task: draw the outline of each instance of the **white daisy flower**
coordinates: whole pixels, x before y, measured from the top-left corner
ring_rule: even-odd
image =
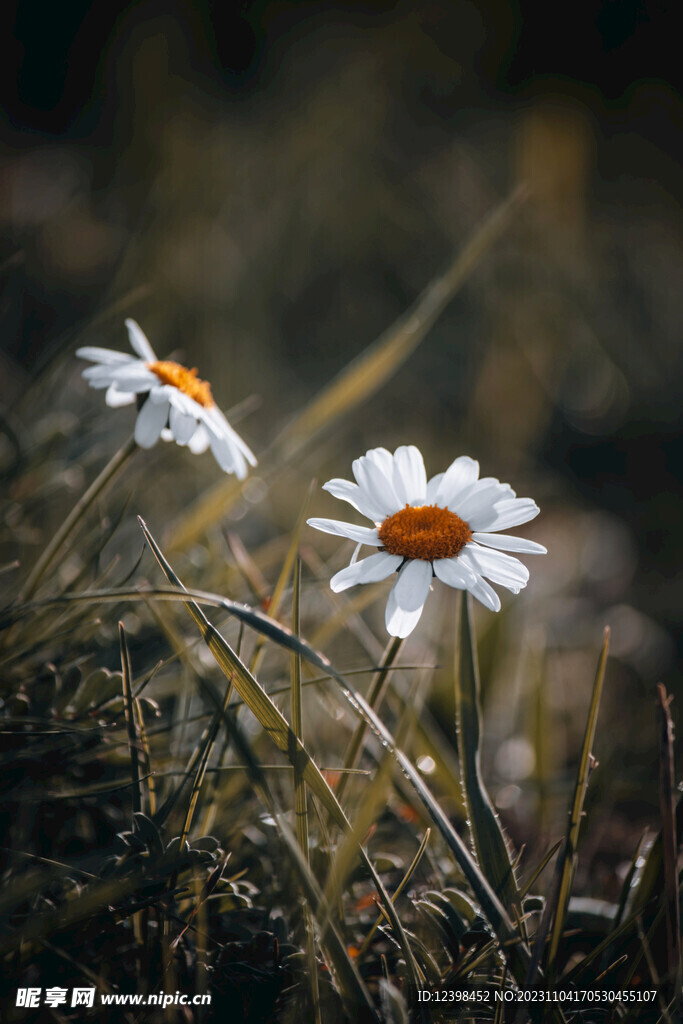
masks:
[[[95,347],[82,347],[75,354],[96,364],[83,371],[83,376],[93,388],[106,389],[106,403],[113,408],[140,401],[134,436],[136,443],[142,448],[151,448],[161,437],[187,447],[194,453],[201,453],[210,447],[221,468],[243,480],[247,473],[247,462],[254,466],[257,462],[250,449],[234,430],[213,400],[210,384],[198,378],[196,368],[189,369],[174,361],[159,361],[143,331],[133,319],[126,319],[131,346],[139,358],[121,352]]]
[[[419,620],[434,576],[451,587],[467,590],[493,612],[500,610],[500,599],[485,578],[517,594],[528,583],[529,571],[517,558],[503,552],[546,554],[544,546],[524,539],[495,533],[530,521],[541,511],[530,498],[517,498],[510,486],[492,478],[479,478],[479,463],[465,455],[455,459],[448,469],[427,481],[422,455],[415,446],[401,446],[392,454],[384,448],[373,449],[352,463],[355,483],[341,479],[329,480],[323,487],[335,497],[345,500],[375,524],[370,527],[329,519],[309,518],[308,524],[319,530],[355,541],[357,546],[350,564],[331,578],[330,587],[337,593],[357,584],[377,582],[399,572],[387,602],[385,621],[388,633],[399,638],[409,636]],[[356,562],[358,551],[363,544],[380,549],[377,553]]]

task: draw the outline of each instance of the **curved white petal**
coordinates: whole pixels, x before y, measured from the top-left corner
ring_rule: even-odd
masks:
[[[435,504],[437,495],[442,481],[445,474],[443,473],[437,474],[429,480],[426,486],[426,504]]]
[[[164,404],[156,404],[147,399],[138,413],[134,435],[136,443],[143,448],[150,448],[158,441],[162,430],[166,425],[168,419],[169,407],[168,403]]]
[[[416,446],[400,446],[394,453],[392,482],[397,496],[402,505],[410,504],[423,505],[426,499],[426,488],[427,484],[425,467],[422,455]]]
[[[141,358],[147,362],[156,362],[157,358],[146,336],[135,320],[129,318],[125,320],[125,325],[128,331],[130,344],[133,349]]]
[[[543,545],[529,540],[503,534],[481,533],[474,532],[471,538],[479,544],[500,550],[513,551],[524,554],[546,554],[547,550]]]
[[[493,582],[503,586],[517,594],[526,585],[529,578],[529,569],[517,559],[500,551],[480,547],[470,542],[460,554],[459,559],[471,568],[476,574],[484,576]]]
[[[112,408],[125,406],[135,402],[136,398],[135,393],[125,392],[120,392],[114,383],[108,387],[105,397],[106,404]]]
[[[393,468],[393,461],[394,457],[385,447],[377,447],[366,452],[364,458],[375,464],[381,470],[388,480],[392,480]]]
[[[386,627],[390,635],[403,638],[409,635],[415,627],[420,617],[431,586],[432,572],[431,562],[420,560],[411,560],[400,571],[398,578],[389,595],[386,608],[385,619]]]
[[[357,542],[377,547],[382,546],[376,528],[365,527],[334,520],[322,518],[313,518],[307,520],[308,525],[327,533],[344,537]]]
[[[489,584],[479,576],[477,576],[474,583],[467,586],[467,588],[472,595],[493,612],[499,612],[501,605],[500,598]]]
[[[257,464],[256,458],[247,444],[229,423],[223,413],[215,406],[207,409],[197,406],[200,411],[201,418],[209,432],[222,437],[238,450],[243,458],[253,466]]]
[[[383,580],[397,570],[403,560],[401,556],[391,555],[384,552],[380,552],[348,566],[333,576],[330,582],[331,589],[335,592],[340,592],[357,584],[376,582]]]
[[[361,488],[356,484],[340,478],[334,478],[323,485],[323,489],[335,497],[348,502],[362,514],[374,522],[384,519],[385,515],[379,507],[375,505]]]
[[[190,451],[194,454],[200,454],[206,451],[210,442],[209,435],[204,426],[200,423],[197,427],[188,444]]]
[[[539,514],[540,510],[533,500],[528,498],[516,498],[498,502],[488,510],[483,510],[468,520],[471,530],[478,532],[487,532],[507,529],[521,525],[533,519]]]
[[[130,354],[93,346],[85,346],[76,350],[76,356],[93,362],[110,365],[128,362],[134,358]]]
[[[439,559],[433,561],[433,566],[436,576],[447,585],[457,589],[467,589],[477,581],[474,572],[457,557],[453,558]]]
[[[197,426],[197,420],[195,416],[183,410],[173,401],[170,407],[169,426],[175,440],[181,447],[187,445],[194,434]]]
[[[444,474],[435,497],[434,503],[442,507],[448,506],[452,511],[452,503],[468,488],[478,479],[479,471],[479,463],[467,456],[460,456],[453,461]]]
[[[496,478],[483,478],[476,482],[450,506],[461,518],[470,523],[483,513],[487,512],[500,501],[512,499],[516,496],[508,484],[501,484]]]
[[[210,428],[208,432],[211,450],[219,465],[225,473],[233,473],[240,479],[244,479],[247,474],[247,468],[243,453],[238,446],[233,443],[232,439],[215,433]]]
[[[117,383],[119,389],[139,393],[151,391],[159,385],[159,379],[152,373],[137,359],[126,365],[103,368],[109,371],[111,381]]]
[[[403,506],[397,496],[391,481],[391,477],[387,477],[382,467],[375,461],[366,456],[355,460],[352,465],[353,473],[358,484],[373,506],[380,510],[382,519],[398,511]]]

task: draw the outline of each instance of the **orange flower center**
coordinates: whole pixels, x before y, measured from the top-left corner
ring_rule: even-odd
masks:
[[[391,554],[413,559],[430,560],[455,557],[472,538],[472,532],[467,522],[447,509],[433,505],[414,507],[406,505],[406,507],[386,518],[379,528],[378,533],[384,550]]]
[[[148,369],[156,375],[163,384],[167,384],[175,387],[203,407],[210,408],[215,404],[212,396],[210,384],[206,381],[199,379],[197,375],[197,368],[189,369],[173,361],[158,361],[148,364]]]

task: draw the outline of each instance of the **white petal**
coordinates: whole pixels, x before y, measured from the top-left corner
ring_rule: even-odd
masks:
[[[149,392],[159,385],[159,379],[152,373],[137,359],[126,366],[119,366],[108,368],[111,380],[119,385],[119,389],[138,393]]]
[[[490,509],[482,512],[468,521],[471,529],[478,532],[487,532],[507,529],[521,525],[533,519],[538,515],[540,510],[533,500],[528,498],[516,498],[498,502]]]
[[[393,470],[393,456],[385,447],[379,447],[366,451],[365,458],[379,467],[388,480],[392,480]]]
[[[483,604],[492,611],[499,612],[501,605],[499,597],[490,585],[484,580],[481,577],[477,576],[474,584],[468,585],[469,592]]]
[[[359,543],[380,547],[381,543],[376,529],[324,518],[313,518],[307,520],[308,525],[327,533],[344,537]]]
[[[391,481],[391,477],[387,477],[382,467],[375,461],[366,456],[355,460],[352,465],[354,475],[360,487],[373,506],[381,511],[381,519],[398,511],[404,504],[399,501]]]
[[[437,577],[447,585],[457,589],[467,589],[476,582],[475,574],[468,566],[461,562],[457,556],[453,558],[439,559],[433,561],[434,571]]]
[[[379,507],[375,506],[362,489],[356,484],[340,478],[335,478],[325,483],[322,488],[335,497],[346,501],[368,518],[374,522],[384,519],[385,515]]]
[[[204,426],[200,423],[188,444],[189,449],[195,454],[202,454],[209,446],[210,440],[209,435]]]
[[[170,411],[169,424],[174,438],[177,443],[182,446],[186,445],[190,440],[195,432],[197,425],[197,418],[181,410],[175,403],[171,403]]]
[[[129,354],[103,348],[90,346],[78,348],[75,354],[79,357],[90,361],[108,365],[128,362],[134,359]]]
[[[476,482],[449,507],[470,525],[473,520],[492,509],[499,501],[515,498],[514,491],[506,484],[501,484],[496,478],[485,478]]]
[[[398,579],[392,588],[388,598],[385,616],[386,627],[390,635],[403,638],[410,634],[419,620],[431,586],[432,572],[431,562],[421,560],[413,560],[408,562],[400,572]]]
[[[138,414],[134,434],[136,443],[143,448],[150,448],[158,441],[162,430],[166,425],[168,418],[169,408],[168,404],[156,404],[146,399]]]
[[[125,324],[128,330],[130,344],[133,349],[141,358],[147,362],[156,362],[157,358],[146,336],[135,320],[131,319],[126,319]]]
[[[547,550],[544,546],[535,542],[514,536],[486,533],[473,533],[472,539],[478,543],[493,548],[501,550],[514,551],[518,553],[531,554],[546,554]]]
[[[402,446],[397,448],[394,457],[392,482],[397,496],[402,505],[409,504],[424,505],[426,496],[426,473],[422,453],[414,446]]]
[[[370,556],[343,569],[332,577],[329,585],[334,592],[340,592],[357,584],[376,582],[383,580],[397,570],[403,560],[401,556],[381,552]]]
[[[516,593],[526,586],[529,578],[529,569],[517,559],[500,551],[480,547],[470,542],[459,555],[460,560],[470,567],[476,574],[484,576],[493,582],[499,584]]]
[[[435,504],[443,507],[448,506],[452,511],[452,502],[478,479],[479,471],[479,463],[466,455],[455,459],[443,475],[442,480],[435,498]]]
[[[109,387],[106,393],[105,400],[107,405],[113,408],[128,405],[135,402],[136,398],[134,393],[119,391],[113,383]]]
[[[226,440],[239,451],[246,461],[253,466],[257,466],[257,460],[250,448],[238,433],[234,430],[218,407],[214,406],[209,409],[197,406],[200,411],[201,418],[210,434],[215,432]]]
[[[439,490],[442,481],[445,474],[444,473],[440,473],[431,478],[427,484],[426,489],[426,504],[436,504],[435,500]]]
[[[247,466],[243,455],[238,446],[233,443],[232,439],[224,436],[219,436],[209,429],[209,440],[212,452],[222,470],[228,473],[234,473],[240,479],[244,479],[247,474]]]

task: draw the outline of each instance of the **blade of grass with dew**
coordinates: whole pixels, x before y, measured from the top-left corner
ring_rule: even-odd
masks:
[[[567,831],[563,848],[558,860],[557,869],[560,880],[548,953],[547,974],[552,977],[563,930],[576,863],[579,835],[584,802],[590,774],[593,764],[591,749],[594,741],[600,702],[604,682],[609,646],[609,628],[606,627],[594,683],[588,717],[581,752],[579,766]]]
[[[499,205],[483,222],[444,274],[429,285],[405,314],[341,372],[278,436],[268,451],[260,457],[260,473],[270,474],[281,469],[325,430],[352,412],[381,388],[415,350],[443,311],[511,222],[526,194],[524,187],[519,187]],[[242,490],[243,484],[231,478],[219,483],[190,508],[176,525],[169,539],[169,547],[172,552],[182,549],[195,542],[213,522],[222,517]]]
[[[455,685],[456,724],[461,778],[471,837],[478,862],[494,890],[511,913],[515,909],[521,917],[521,901],[509,852],[499,820],[495,813],[482,779],[480,764],[481,713],[479,705],[480,684],[477,654],[472,621],[472,599],[467,591],[463,591],[461,600]]]

